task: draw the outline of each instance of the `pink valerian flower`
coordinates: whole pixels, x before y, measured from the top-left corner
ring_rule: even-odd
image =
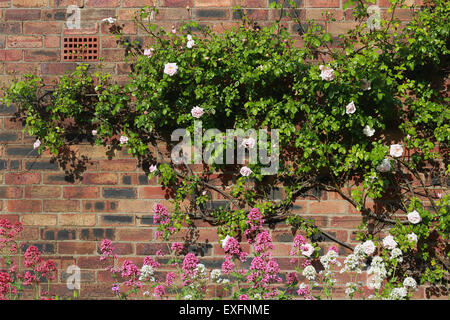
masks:
[[[120,136],[120,140],[119,138],[121,144],[126,144],[128,141],[129,140],[128,137],[124,136]]]
[[[303,296],[306,298],[304,299],[310,300],[314,298],[311,296],[311,292],[308,284],[302,283],[299,285],[299,290],[298,288],[297,293],[299,296]]]
[[[327,81],[331,81],[335,79],[334,71],[331,67],[327,66],[320,65],[319,68],[321,70],[321,74],[320,75],[321,79]]]
[[[159,285],[155,287],[154,292],[154,296],[157,297],[161,297],[165,295],[166,293],[164,287],[161,285]]]
[[[173,283],[173,282],[177,277],[176,273],[172,272],[168,272],[166,275],[166,282],[165,282],[167,286],[171,286]]]
[[[28,286],[35,282],[36,281],[36,277],[31,273],[28,271],[26,271],[24,275],[24,280],[23,284],[24,286]]]
[[[14,239],[16,235],[23,231],[23,227],[22,223],[18,222],[17,222],[13,224],[7,219],[0,219],[0,251],[7,246],[10,245],[10,252],[14,253],[15,252],[17,251],[17,246]]]
[[[111,289],[112,289],[113,293],[116,295],[118,295],[120,291],[120,287],[119,284],[114,284]]]
[[[259,253],[265,256],[266,255],[271,255],[271,252],[267,250],[273,250],[274,246],[273,245],[272,240],[268,232],[264,230],[256,236],[256,239],[254,244],[254,248],[255,252]]]
[[[26,267],[34,267],[32,268],[38,267],[42,260],[40,253],[37,247],[35,246],[29,246],[24,254],[25,261],[24,262],[24,263]]]
[[[4,272],[0,271],[0,300],[6,300],[8,295],[11,293],[15,295],[17,293],[17,289],[16,287],[12,285],[13,281],[13,278],[6,272]]]
[[[192,253],[188,253],[185,257],[183,261],[182,269],[185,275],[194,276],[196,273],[196,268],[199,262],[199,259]]]
[[[301,264],[303,268],[307,267],[307,266],[311,265],[311,261],[309,260],[305,260],[305,262],[304,260],[302,264]]]
[[[260,210],[256,208],[252,208],[254,209],[251,209],[247,217],[247,221],[246,222],[249,227],[244,233],[247,239],[248,243],[252,244],[257,234],[261,232],[263,223],[264,223],[264,219],[262,219],[262,216]]]
[[[247,294],[243,294],[239,296],[238,300],[249,300],[249,296]]]
[[[164,254],[162,250],[160,249],[155,252],[156,256],[164,256]]]
[[[246,259],[248,254],[245,252],[243,252],[239,243],[235,238],[228,236],[223,240],[223,248],[226,254],[230,255],[234,258],[239,258],[243,263]]]
[[[159,224],[165,224],[169,222],[170,221],[170,217],[168,212],[166,208],[161,204],[157,203],[156,205],[155,203],[154,212],[155,212],[153,217],[154,223]]]
[[[106,259],[107,257],[111,257],[115,258],[118,256],[114,253],[115,249],[112,243],[109,239],[104,239],[101,243],[100,248],[102,255],[100,258],[101,261]]]
[[[224,262],[222,264],[221,269],[222,273],[227,275],[230,274],[235,265],[233,264],[232,259],[230,256],[226,256]]]
[[[140,274],[140,272],[137,266],[130,260],[124,260],[121,270],[121,275],[122,277],[126,277],[139,276]]]
[[[144,258],[143,265],[147,265],[152,267],[152,268],[156,269],[160,267],[160,263],[156,261],[152,258],[148,256],[147,256]]]
[[[184,245],[183,244],[178,242],[173,242],[171,246],[171,250],[175,252],[176,254],[180,254],[184,249]]]
[[[339,251],[337,247],[333,245],[334,246],[330,246],[328,250],[329,251],[335,251],[337,255],[338,253],[339,255]]]
[[[298,283],[298,278],[296,273],[295,272],[291,272],[287,275],[286,284],[291,285]]]

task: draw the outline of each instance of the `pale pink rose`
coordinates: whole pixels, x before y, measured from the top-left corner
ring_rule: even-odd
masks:
[[[149,170],[152,174],[154,172],[157,170],[157,166],[155,165],[150,165]]]
[[[240,174],[243,176],[249,176],[252,172],[252,170],[246,166],[243,166],[240,170]]]
[[[243,146],[250,149],[253,148],[256,144],[256,143],[255,139],[251,138],[247,138],[242,141],[242,146]]]
[[[207,56],[203,59],[208,60],[209,60],[209,57]]]
[[[390,162],[389,159],[386,158],[382,160],[381,164],[376,167],[376,169],[380,172],[389,172],[391,168]]]
[[[314,250],[314,247],[310,244],[308,243],[304,245],[300,248],[301,250],[301,254],[305,255],[305,256],[309,257],[313,254]]]
[[[263,66],[261,65],[259,65],[259,68],[262,72],[263,70]]]
[[[366,255],[370,255],[375,252],[376,247],[375,246],[373,242],[374,241],[369,240],[367,241],[366,241],[362,244],[362,248],[364,252]]]
[[[438,192],[437,195],[438,198],[441,199],[443,195],[443,193],[442,192]]]
[[[204,113],[204,112],[203,108],[201,108],[197,106],[195,107],[193,107],[191,111],[192,116],[196,118],[200,118]]]
[[[401,145],[397,144],[394,144],[390,146],[390,155],[393,157],[401,157],[403,153],[403,149]]]
[[[176,63],[167,63],[165,64],[164,73],[170,76],[172,76],[176,74],[178,69],[178,67]]]
[[[397,247],[397,243],[392,235],[388,235],[383,239],[383,243],[384,247],[385,247],[392,250],[393,249]]]
[[[362,87],[363,91],[366,91],[371,90],[371,82],[369,80],[365,79],[363,79],[362,82]]]
[[[202,192],[202,194],[203,196],[207,194],[207,191],[206,190]]]
[[[352,114],[356,111],[356,107],[353,101],[349,103],[346,107],[346,114]]]
[[[97,135],[97,130],[92,130],[92,134],[93,136]]]
[[[193,40],[189,40],[188,42],[187,40],[186,47],[190,49],[195,45],[195,41]]]
[[[144,55],[148,57],[151,57],[153,54],[154,49],[152,48],[148,49],[145,49],[144,51]]]
[[[33,147],[35,149],[39,148],[39,147],[41,144],[40,140],[38,139],[34,142]]]
[[[174,35],[177,31],[176,29],[175,26],[172,26],[172,29],[171,31]]]
[[[320,65],[319,68],[321,70],[321,74],[320,75],[321,79],[326,81],[330,81],[334,80],[335,75],[334,74],[334,70],[331,68],[327,66]]]
[[[120,139],[120,143],[122,144],[126,144],[128,141],[128,137],[124,136],[121,136]]]
[[[419,213],[415,210],[407,214],[408,221],[413,224],[417,224],[417,223],[421,222],[422,219]]]

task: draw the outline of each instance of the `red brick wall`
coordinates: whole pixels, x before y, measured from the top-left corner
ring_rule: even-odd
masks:
[[[81,297],[111,297],[111,280],[104,270],[105,264],[99,261],[98,244],[104,238],[112,239],[119,250],[119,260],[131,258],[137,262],[147,255],[154,255],[156,250],[166,246],[150,242],[156,229],[151,217],[154,203],[161,202],[170,209],[171,205],[156,180],[148,182],[143,172],[124,150],[117,153],[108,161],[105,148],[82,145],[75,148],[80,153],[92,157],[81,180],[67,181],[64,171],[50,161],[49,154],[37,157],[32,147],[34,138],[22,133],[22,125],[14,121],[13,110],[0,105],[0,216],[21,221],[26,227],[22,238],[38,246],[47,255],[55,259],[59,266],[58,285],[53,288],[60,294],[67,294],[64,271],[69,265],[76,264],[82,269],[83,280]],[[125,24],[125,33],[138,38],[144,37],[130,21],[135,10],[144,5],[153,5],[153,0],[0,0],[0,81],[11,80],[10,71],[19,74],[35,71],[45,76],[49,81],[69,70],[73,70],[76,63],[61,63],[61,38],[66,35],[98,35],[100,39],[100,52],[105,70],[110,72],[120,79],[126,79],[128,70],[122,60],[123,52],[116,47],[115,37],[109,33],[107,25],[100,22],[103,18],[117,16],[120,24]],[[192,18],[197,19],[219,31],[238,23],[233,16],[232,6],[238,4],[251,9],[247,12],[263,26],[277,17],[278,11],[268,9],[269,0],[160,0],[159,4],[160,14],[157,18],[158,23],[169,29],[184,19]],[[321,202],[307,198],[297,201],[294,211],[315,219],[316,223],[342,241],[354,243],[354,231],[361,221],[361,216],[351,205],[334,194],[323,194]],[[353,25],[349,10],[342,10],[343,0],[298,0],[301,18],[322,20],[320,12],[326,8],[335,13],[336,21],[325,26],[336,36]],[[220,267],[223,253],[219,245],[215,228],[204,222],[197,222],[198,237],[196,241],[202,246],[202,262],[209,266]],[[276,255],[283,270],[290,270],[289,249],[293,237],[289,227],[282,223],[271,229]],[[82,30],[71,30],[64,27],[66,7],[74,3],[81,7]],[[188,235],[187,229],[173,237],[179,240]],[[379,7],[386,7],[388,2],[384,0],[378,0]],[[408,17],[408,9],[399,11],[402,17]],[[293,22],[287,22],[291,31],[296,27]],[[332,243],[322,242],[323,247],[327,247]],[[417,297],[425,295],[422,289]],[[341,248],[341,254],[349,252]],[[192,8],[188,13],[186,6]]]

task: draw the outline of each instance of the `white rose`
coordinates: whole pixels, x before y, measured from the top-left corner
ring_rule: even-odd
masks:
[[[392,235],[387,235],[383,240],[383,245],[387,248],[392,250],[393,249],[397,247],[397,243]]]
[[[314,250],[314,247],[310,244],[308,243],[306,244],[301,247],[301,253],[306,256],[309,257],[313,254]]]
[[[370,239],[362,244],[362,248],[364,252],[366,255],[370,255],[374,253],[376,248],[374,244]]]
[[[418,238],[416,234],[415,233],[411,233],[407,235],[407,240],[408,238],[409,242],[417,242],[418,240]]]
[[[247,138],[249,139],[244,139],[242,142],[242,146],[243,146],[250,149],[254,147],[256,143],[255,139],[251,138]]]
[[[376,169],[380,172],[389,172],[391,168],[390,162],[389,159],[386,158],[382,160],[381,164],[376,167]]]
[[[196,118],[200,118],[204,113],[204,109],[197,106],[195,107],[193,107],[191,111],[192,116]]]
[[[252,172],[252,170],[246,166],[243,166],[240,170],[240,174],[243,176],[249,176]]]
[[[398,144],[394,144],[390,146],[390,155],[393,157],[401,157],[403,153],[403,147],[400,145]]]
[[[370,128],[368,125],[366,125],[363,130],[364,135],[368,136],[369,137],[373,136],[375,132],[375,129]]]
[[[320,65],[319,68],[321,70],[321,74],[320,75],[321,79],[327,81],[331,81],[333,80],[335,76],[334,75],[334,70],[331,68],[327,66]]]

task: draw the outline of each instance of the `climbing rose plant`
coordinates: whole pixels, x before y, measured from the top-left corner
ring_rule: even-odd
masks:
[[[314,243],[297,244],[299,252],[311,252],[311,246],[324,236],[354,253],[346,258],[357,270],[365,257],[358,248],[337,239],[316,225],[314,221],[292,212],[293,201],[302,197],[317,197],[320,192],[334,192],[362,213],[363,219],[357,238],[363,245],[368,243],[380,250],[369,266],[376,297],[386,297],[385,289],[397,296],[406,297],[404,286],[398,287],[406,274],[422,284],[446,284],[448,280],[449,254],[447,242],[449,225],[447,183],[450,170],[448,152],[450,113],[446,94],[441,85],[448,76],[449,2],[440,0],[430,1],[420,10],[415,10],[411,21],[402,25],[395,17],[396,10],[404,7],[402,1],[392,0],[388,20],[380,19],[378,28],[367,27],[370,2],[349,1],[357,25],[337,38],[311,21],[299,36],[305,45],[298,48],[293,37],[281,24],[281,17],[287,16],[303,27],[294,10],[273,2],[272,8],[281,10],[280,19],[269,27],[258,27],[244,15],[242,25],[219,34],[190,21],[166,31],[146,19],[157,9],[145,7],[136,14],[136,24],[149,35],[145,41],[131,41],[122,34],[122,27],[114,22],[111,29],[126,52],[131,69],[126,83],[116,83],[110,74],[90,70],[88,65],[81,64],[75,72],[62,76],[50,91],[40,76],[26,75],[6,89],[2,102],[17,105],[29,135],[36,136],[35,148],[40,152],[47,150],[64,164],[70,163],[78,169],[82,166],[75,160],[69,145],[85,141],[108,146],[113,150],[126,148],[131,155],[137,157],[150,178],[155,176],[174,198],[174,211],[171,215],[161,208],[155,214],[159,224],[158,236],[165,237],[200,218],[217,226],[220,239],[234,242],[243,235],[254,235],[253,247],[262,236],[261,227],[247,223],[251,209],[258,210],[266,223],[287,222],[295,229],[299,229]],[[263,163],[240,165],[206,163],[201,173],[194,171],[191,165],[176,165],[167,160],[174,145],[170,135],[176,128],[185,128],[193,136],[197,119],[202,121],[203,131],[214,128],[221,130],[265,128],[269,131],[279,129],[279,171],[273,176],[262,175]],[[257,254],[254,269],[239,275],[261,285],[278,281],[275,264],[265,252],[270,246]],[[327,286],[326,296],[332,295],[333,277],[338,267],[333,249],[324,255],[322,280]],[[115,272],[129,278],[128,286],[138,291],[141,271],[130,262]],[[311,292],[317,285],[312,268],[309,264],[303,271],[310,281],[299,289],[304,297],[315,297]],[[233,184],[223,188],[210,180],[212,172],[232,177]],[[199,263],[190,255],[184,274],[189,285],[199,271],[191,268]],[[246,136],[244,144],[248,148],[270,149],[270,144]],[[218,209],[211,206],[212,192],[219,193],[230,205]],[[234,250],[225,260],[228,270],[234,267],[234,260],[248,258]],[[269,264],[274,276],[260,282],[261,272]],[[354,294],[360,290],[357,282],[348,285],[348,292]],[[282,199],[271,200],[273,193],[282,193]],[[158,287],[158,296],[164,296],[163,287]],[[206,139],[201,142],[205,148],[211,142]],[[393,269],[380,263],[388,260]],[[267,294],[278,296],[275,292],[265,289]],[[220,157],[220,147],[212,156]],[[327,23],[334,19],[327,14]],[[387,289],[381,284],[387,279]]]

